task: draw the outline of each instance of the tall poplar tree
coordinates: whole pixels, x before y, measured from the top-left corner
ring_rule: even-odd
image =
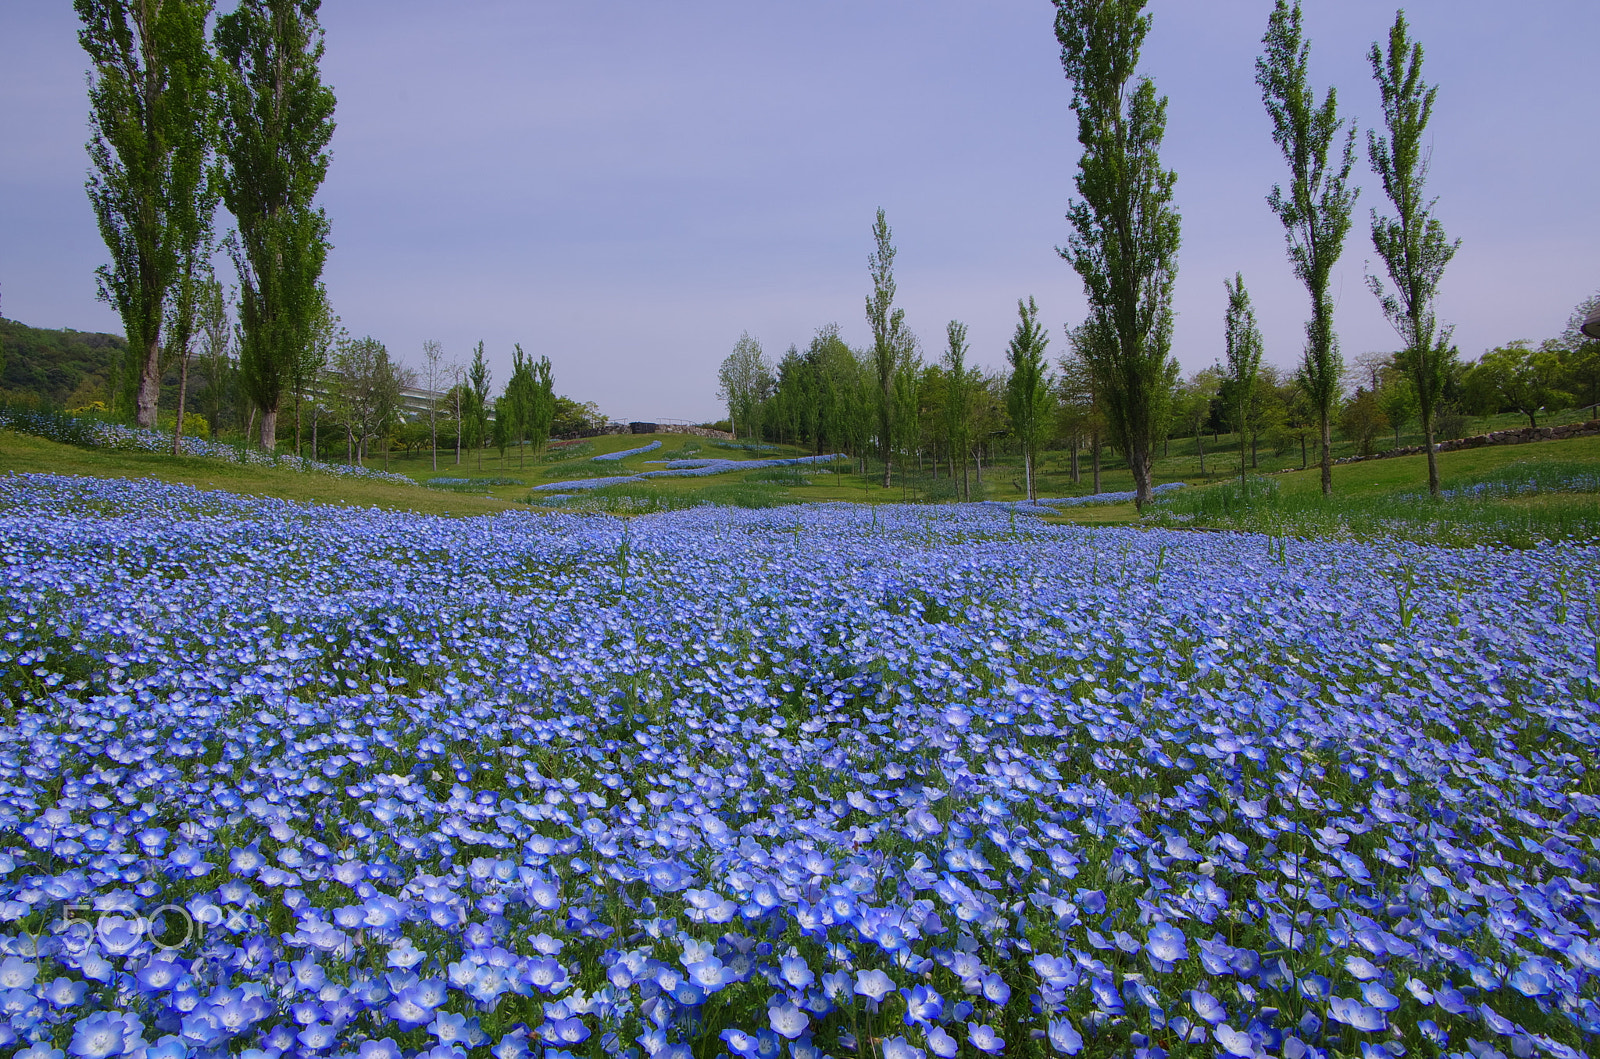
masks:
[[[536,456],[542,454],[547,446],[556,410],[556,396],[554,392],[552,366],[547,356],[541,355],[538,361],[532,364],[532,382],[527,419],[528,434]]]
[[[484,343],[480,340],[476,347],[473,359],[467,373],[469,401],[468,416],[472,425],[473,445],[478,449],[477,470],[482,471],[482,451],[489,439],[488,423],[489,397],[491,374],[485,358]]]
[[[896,370],[908,349],[903,310],[892,307],[896,292],[893,268],[896,250],[892,243],[892,229],[888,226],[884,209],[878,208],[873,229],[875,248],[868,262],[874,292],[866,301],[866,313],[873,337],[871,360],[877,388],[875,392],[879,449],[884,463],[883,485],[887,490],[891,483],[892,454],[895,450],[896,407],[894,389]]]
[[[1225,280],[1228,302],[1225,318],[1226,387],[1228,391],[1230,412],[1240,438],[1240,477],[1242,486],[1246,476],[1245,439],[1249,408],[1259,372],[1263,348],[1263,344],[1249,295],[1243,282],[1241,272],[1231,280]]]
[[[973,392],[978,382],[966,365],[966,356],[969,350],[966,324],[952,319],[947,326],[947,348],[943,359],[946,377],[946,431],[950,441],[952,456],[959,461],[962,498],[970,500],[970,482],[968,476],[968,461],[970,454]]]
[[[1449,241],[1441,224],[1431,213],[1435,201],[1423,197],[1429,159],[1423,140],[1438,88],[1422,81],[1423,46],[1411,40],[1403,10],[1391,28],[1386,49],[1374,43],[1368,57],[1380,91],[1386,132],[1368,131],[1368,158],[1396,212],[1386,219],[1373,210],[1371,233],[1374,246],[1385,264],[1392,290],[1377,275],[1368,275],[1368,284],[1403,341],[1397,359],[1414,386],[1424,434],[1430,495],[1439,496],[1440,482],[1434,443],[1434,419],[1454,358],[1450,328],[1438,326],[1433,304],[1442,273],[1459,248],[1460,240]]]
[[[1355,160],[1355,127],[1340,135],[1346,121],[1338,116],[1336,89],[1330,87],[1320,104],[1308,82],[1309,43],[1305,38],[1300,0],[1276,0],[1263,41],[1265,53],[1257,59],[1257,82],[1273,127],[1273,138],[1290,166],[1290,187],[1275,185],[1267,201],[1285,227],[1293,270],[1309,291],[1313,315],[1306,325],[1307,341],[1299,377],[1318,418],[1321,437],[1321,482],[1323,495],[1332,494],[1331,418],[1340,390],[1343,366],[1333,325],[1333,304],[1327,293],[1332,269],[1340,254],[1359,190],[1347,184]],[[1343,141],[1337,156],[1332,152]]]
[[[324,51],[323,34],[317,20],[319,0],[241,0],[238,9],[218,19],[214,37],[221,71],[221,112],[219,148],[222,164],[222,199],[238,224],[227,245],[239,276],[241,338],[241,383],[262,414],[260,444],[266,450],[275,449],[278,410],[323,309],[320,277],[329,247],[327,214],[312,202],[327,173],[335,100],[332,90],[321,82],[319,65]]]
[[[1124,453],[1134,477],[1136,502],[1141,508],[1151,497],[1154,442],[1164,427],[1176,365],[1169,352],[1172,324],[1171,303],[1181,220],[1171,203],[1176,174],[1161,167],[1159,152],[1166,124],[1166,97],[1158,97],[1151,79],[1135,75],[1141,48],[1152,24],[1143,0],[1056,0],[1055,30],[1066,76],[1073,86],[1072,107],[1078,118],[1078,139],[1084,150],[1075,184],[1079,197],[1067,215],[1074,231],[1067,247],[1058,251],[1079,273],[1090,305],[1086,327],[1094,334],[1079,347],[1091,368],[1112,435]]]
[[[1006,389],[1007,409],[1023,455],[1026,493],[1029,502],[1037,499],[1036,474],[1037,451],[1050,426],[1053,398],[1046,374],[1045,352],[1049,339],[1044,327],[1038,323],[1036,301],[1031,297],[1018,303],[1019,321],[1006,351],[1010,370]]]
[[[206,276],[217,194],[210,173],[210,144],[215,118],[212,60],[205,41],[212,0],[165,0],[161,4],[128,0],[75,0],[74,9],[82,24],[78,39],[90,58],[90,174],[86,188],[112,262],[97,270],[100,297],[119,312],[128,342],[122,382],[116,389],[140,426],[155,426],[164,355],[163,331],[191,327],[198,288]],[[188,333],[169,347],[187,346]]]

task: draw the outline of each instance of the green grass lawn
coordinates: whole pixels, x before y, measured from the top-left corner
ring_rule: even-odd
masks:
[[[1343,465],[1334,469],[1335,498],[1321,498],[1318,468],[1271,474],[1240,495],[1237,456],[1208,447],[1207,475],[1200,476],[1193,438],[1173,440],[1154,468],[1156,482],[1185,481],[1191,487],[1141,517],[1131,503],[1065,509],[1050,520],[1095,525],[1152,524],[1293,534],[1392,535],[1455,541],[1527,544],[1542,539],[1600,538],[1600,505],[1594,492],[1555,491],[1432,502],[1425,497],[1426,463],[1421,455]],[[516,508],[543,510],[550,494],[534,487],[586,478],[627,477],[676,459],[713,458],[741,461],[809,455],[804,449],[778,445],[757,448],[674,434],[604,436],[550,447],[544,452],[466,452],[458,465],[453,450],[439,452],[437,471],[427,450],[370,459],[367,465],[413,478],[420,488],[162,454],[82,449],[0,430],[0,472],[44,471],[111,477],[141,477],[282,498],[465,516]],[[958,498],[957,484],[946,465],[896,468],[890,488],[883,488],[881,465],[842,460],[832,464],[753,469],[706,477],[658,478],[581,492],[556,506],[627,514],[710,503],[750,507],[828,501],[868,503],[947,502]],[[1600,437],[1444,453],[1438,458],[1446,489],[1538,468],[1545,478],[1600,470]],[[1038,462],[1040,496],[1079,496],[1095,492],[1088,458],[1080,453],[1080,480],[1071,480],[1069,453],[1050,450]],[[1020,462],[1012,457],[986,463],[981,481],[970,468],[974,499],[1009,500],[1024,496]],[[1101,492],[1132,490],[1131,473],[1109,449],[1102,454]],[[594,461],[596,455],[642,447],[659,440],[661,448],[614,461]],[[1261,472],[1289,460],[1263,453]]]
[[[1490,447],[1438,454],[1442,488],[1459,495],[1435,501],[1426,494],[1426,457],[1419,455],[1335,467],[1333,497],[1322,497],[1318,468],[1251,480],[1243,491],[1235,479],[1186,491],[1156,505],[1144,520],[1164,525],[1239,530],[1298,536],[1397,537],[1442,544],[1505,544],[1524,547],[1548,540],[1600,541],[1600,436],[1562,441]]]

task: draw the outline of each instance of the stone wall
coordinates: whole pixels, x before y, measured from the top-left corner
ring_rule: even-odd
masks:
[[[1499,431],[1436,443],[1435,451],[1446,452],[1496,445],[1508,445],[1600,435],[1600,419],[1551,427],[1534,428],[1530,427]],[[1393,457],[1423,454],[1426,446],[1407,446],[1365,456],[1348,457],[1333,461],[1337,464],[1346,464]]]

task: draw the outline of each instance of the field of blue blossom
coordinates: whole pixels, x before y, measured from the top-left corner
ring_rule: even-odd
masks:
[[[758,511],[703,508],[630,519],[523,512],[472,520],[311,506],[142,482],[13,475],[0,482],[0,1052],[37,1057],[402,1056],[924,1059],[984,1056],[1581,1056],[1600,1044],[1600,794],[1596,785],[1600,549],[1567,545],[1510,552],[1051,525],[996,509],[814,506]]]

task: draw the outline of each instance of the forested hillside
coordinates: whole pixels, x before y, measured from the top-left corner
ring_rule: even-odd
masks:
[[[0,398],[15,400],[37,399],[59,407],[103,397],[105,384],[126,344],[121,336],[99,333],[33,328],[12,320],[0,318]]]

